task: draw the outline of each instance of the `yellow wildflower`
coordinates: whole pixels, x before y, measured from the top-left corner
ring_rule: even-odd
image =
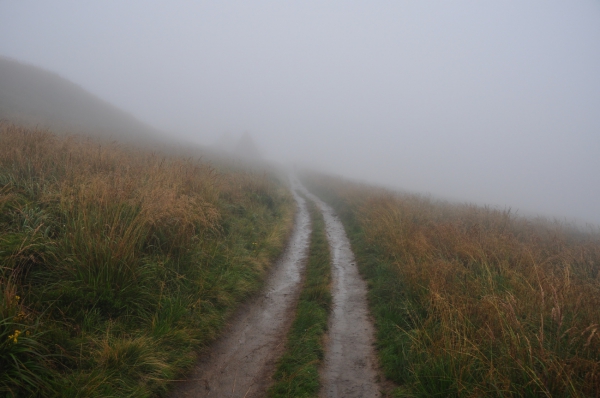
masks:
[[[23,311],[19,311],[15,317],[14,316],[14,321],[18,321],[17,322],[25,318],[26,314]]]
[[[19,330],[15,330],[14,334],[10,335],[8,338],[9,340],[13,340],[14,343],[17,343],[18,341],[18,337],[21,333],[21,331]]]

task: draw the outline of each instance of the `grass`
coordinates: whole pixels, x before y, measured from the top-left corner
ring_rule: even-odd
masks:
[[[296,317],[289,333],[285,351],[279,362],[274,378],[275,383],[269,390],[269,397],[316,397],[320,389],[319,370],[324,355],[323,338],[327,328],[329,312],[332,298],[330,293],[331,271],[329,245],[326,237],[323,216],[312,201],[308,201],[311,214],[313,230],[311,237],[309,260],[306,269],[306,275],[296,312]]]
[[[333,178],[313,175],[305,178],[307,187],[330,202],[341,216],[351,240],[361,273],[368,282],[370,307],[376,322],[378,355],[386,377],[397,383],[396,396],[411,397],[600,397],[600,235],[597,230],[583,232],[573,227],[545,220],[518,217],[509,212],[471,205],[451,204],[416,195],[394,193]]]
[[[197,353],[219,334],[229,313],[244,299],[260,288],[266,270],[281,251],[292,227],[294,203],[286,189],[271,172],[252,173],[233,167],[219,167],[177,155],[99,143],[83,138],[61,136],[0,123],[0,394],[10,397],[31,396],[89,396],[116,397],[165,395],[170,381],[182,376],[194,363]]]

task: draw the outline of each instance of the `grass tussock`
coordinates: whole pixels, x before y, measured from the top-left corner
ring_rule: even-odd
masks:
[[[573,227],[543,220],[533,220],[515,216],[511,212],[469,205],[455,205],[416,195],[396,194],[331,178],[307,176],[308,186],[335,205],[349,232],[362,274],[368,280],[370,305],[376,320],[378,352],[386,376],[399,384],[396,395],[415,397],[447,396],[460,397],[559,397],[599,397],[600,392],[600,234],[596,231],[582,232]]]
[[[328,324],[328,317],[332,300],[330,291],[331,277],[330,252],[326,236],[323,216],[312,201],[308,201],[309,208],[311,215],[312,229],[309,257],[305,273],[305,279],[296,311],[296,316],[289,333],[285,351],[280,359],[274,377],[275,383],[269,390],[269,397],[317,397],[320,388],[319,369],[324,356],[323,340]]]
[[[293,222],[293,202],[284,187],[271,175],[232,169],[223,171],[196,160],[86,140],[0,124],[0,396],[148,396],[165,393],[170,382],[193,364],[196,352],[217,336],[227,314],[243,299],[259,288],[265,270],[280,252]]]

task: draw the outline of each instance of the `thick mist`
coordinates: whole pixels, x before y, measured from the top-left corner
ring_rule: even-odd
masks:
[[[569,1],[443,2],[334,1],[328,2],[168,2],[0,2],[0,54],[51,70],[167,133],[175,141],[193,141],[207,146],[248,132],[264,157],[403,189],[565,219],[600,224],[600,3],[592,0]]]

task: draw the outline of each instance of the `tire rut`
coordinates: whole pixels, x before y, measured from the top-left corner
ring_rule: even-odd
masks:
[[[380,378],[378,364],[374,348],[374,329],[367,305],[367,286],[359,273],[349,240],[342,224],[331,207],[304,189],[305,195],[316,203],[324,216],[327,235],[332,254],[333,302],[332,312],[330,316],[324,363],[320,373],[322,386],[319,396],[324,397],[365,398],[380,397],[380,387],[376,381]]]
[[[211,347],[210,352],[202,357],[188,380],[177,386],[171,395],[173,397],[261,397],[266,394],[276,362],[284,348],[286,335],[294,315],[294,307],[298,298],[303,272],[307,257],[311,231],[310,216],[304,199],[295,192],[300,188],[298,181],[292,180],[292,192],[297,204],[297,210],[294,229],[283,255],[271,271],[263,294],[245,304],[233,317],[228,328],[223,334]]]

